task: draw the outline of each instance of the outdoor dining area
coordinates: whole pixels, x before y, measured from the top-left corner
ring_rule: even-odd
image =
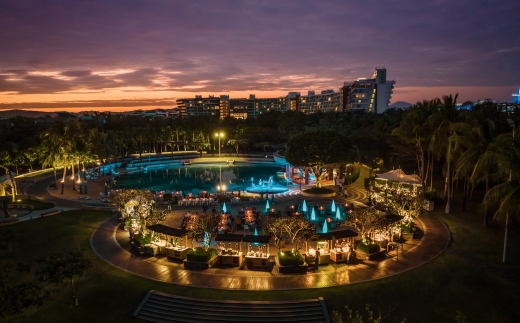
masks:
[[[162,224],[155,224],[147,227],[148,230],[155,232],[155,238],[151,243],[144,245],[145,253],[154,256],[159,254],[171,258],[181,260],[185,259],[187,253],[192,249],[188,247],[188,239],[186,231],[166,226]]]

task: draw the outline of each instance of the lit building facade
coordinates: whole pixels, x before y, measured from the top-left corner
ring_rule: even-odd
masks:
[[[388,81],[386,78],[386,68],[382,67],[383,68],[376,68],[372,77],[370,78],[360,78],[353,82],[345,82],[343,87],[340,90],[340,100],[343,111],[349,111],[362,110],[367,112],[382,113],[388,109],[395,81]]]
[[[180,117],[197,116],[220,116],[220,98],[212,96],[210,96],[207,98],[203,98],[199,95],[196,95],[195,98],[191,98],[187,99],[185,98],[176,100],[177,106],[179,111]]]
[[[307,96],[302,96],[299,98],[299,102],[297,110],[307,114],[310,114],[320,112],[327,112],[342,111],[342,107],[340,110],[340,92],[335,92],[332,90],[326,90],[317,95],[314,91],[309,91]]]
[[[298,92],[289,92],[286,97],[270,98],[256,98],[253,93],[247,98],[230,98],[228,94],[217,97],[211,96],[204,98],[198,94],[195,98],[187,98],[177,99],[177,105],[180,117],[209,115],[221,118],[229,117],[243,119],[260,115],[269,111],[300,111],[307,114],[321,112],[362,110],[367,112],[382,113],[388,109],[395,81],[386,81],[386,68],[376,68],[372,77],[367,79],[361,78],[353,82],[345,82],[338,92],[331,90],[322,91],[318,95],[313,91],[309,91],[307,96],[303,96]]]

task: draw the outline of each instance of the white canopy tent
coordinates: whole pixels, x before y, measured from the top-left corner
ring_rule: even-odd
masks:
[[[388,172],[377,175],[376,180],[382,180],[387,181],[391,180],[396,181],[403,182],[415,185],[421,185],[422,187],[422,182],[421,178],[417,175],[416,174],[410,175],[405,174],[401,169],[396,169]]]

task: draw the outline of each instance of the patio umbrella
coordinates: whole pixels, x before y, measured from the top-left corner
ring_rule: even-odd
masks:
[[[302,206],[302,210],[303,212],[307,212],[308,211],[306,203],[306,202],[304,199]]]
[[[312,207],[311,216],[311,221],[315,221],[316,219],[315,209],[313,208]]]
[[[225,203],[224,201],[222,208],[222,210],[224,213],[227,212],[227,208]]]
[[[331,208],[331,212],[336,212],[336,207],[334,199],[332,202]]]
[[[340,209],[338,208],[336,208],[336,219],[339,220],[340,220],[341,216],[340,213]]]

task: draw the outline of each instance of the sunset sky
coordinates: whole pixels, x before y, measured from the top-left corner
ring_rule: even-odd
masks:
[[[54,111],[109,110],[115,111],[175,106],[175,98],[227,94],[233,97],[245,97],[251,94],[261,97],[285,96],[287,92],[332,89],[337,91],[343,82],[371,76],[376,66],[386,66],[388,79],[396,81],[392,102],[401,101],[414,102],[457,92],[461,101],[489,98],[500,101],[509,101],[520,85],[520,1],[444,0],[419,1],[408,0],[320,1],[294,0],[248,1],[200,0],[184,1],[128,0],[52,1],[0,0],[0,110],[21,109]]]

